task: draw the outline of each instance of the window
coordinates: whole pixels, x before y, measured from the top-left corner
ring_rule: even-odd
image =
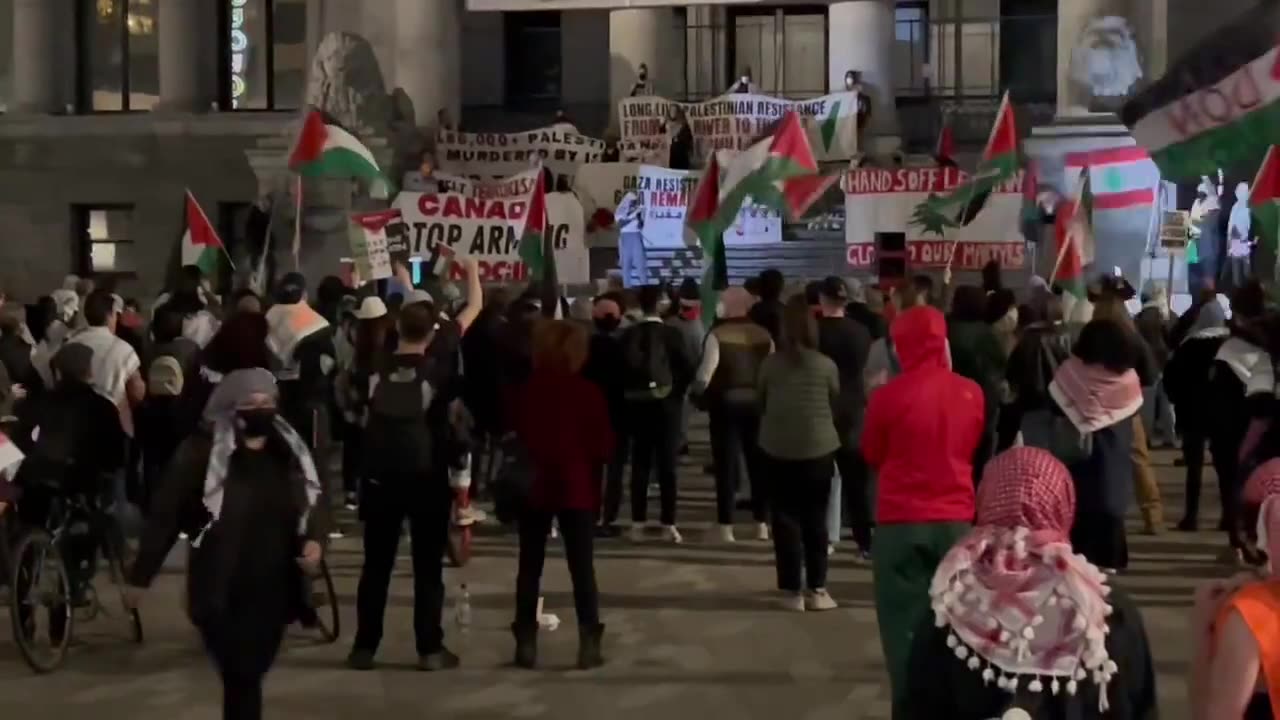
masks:
[[[73,210],[81,259],[79,272],[93,275],[102,274],[132,274],[136,272],[134,245],[131,238],[132,206],[78,206]]]
[[[898,5],[895,10],[895,34],[893,46],[893,64],[897,95],[914,95],[925,94],[928,90],[928,80],[926,70],[928,63],[928,2],[912,2]]]
[[[561,67],[562,63],[560,13],[553,11],[504,13],[506,80],[506,100],[509,105],[535,105],[559,102],[561,97]]]
[[[303,105],[308,62],[306,40],[306,0],[222,0],[225,13],[224,53],[225,69],[222,105],[232,109],[255,110],[297,109]]]
[[[80,79],[78,97],[80,109],[95,112],[151,110],[159,100],[159,64],[157,0],[80,0],[78,29],[80,37],[78,62]]]
[[[732,79],[736,80],[750,70],[752,83],[760,93],[793,97],[825,95],[827,83],[827,20],[825,7],[790,6],[784,9],[773,8],[759,9],[740,6],[730,8]]]
[[[13,13],[13,0],[0,0],[0,112],[6,111],[12,100]]]

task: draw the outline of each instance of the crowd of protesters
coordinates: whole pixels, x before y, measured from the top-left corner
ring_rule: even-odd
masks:
[[[623,535],[618,515],[630,490],[629,541],[682,543],[678,463],[687,450],[690,412],[708,412],[716,504],[708,542],[737,543],[739,510],[749,511],[751,538],[773,544],[780,607],[803,613],[839,607],[827,584],[828,558],[849,528],[857,556],[873,568],[876,612],[897,718],[989,718],[1015,705],[1048,717],[1155,718],[1154,672],[1138,608],[1108,579],[1130,565],[1124,518],[1136,498],[1147,534],[1165,530],[1149,449],[1180,442],[1187,485],[1185,513],[1175,529],[1196,530],[1206,444],[1218,479],[1228,562],[1265,567],[1280,533],[1280,447],[1274,366],[1280,329],[1259,285],[1244,282],[1231,297],[1229,322],[1212,292],[1175,319],[1162,289],[1152,287],[1135,319],[1125,305],[1136,295],[1123,279],[1104,277],[1081,297],[1035,282],[1020,300],[990,267],[980,288],[916,277],[890,291],[832,277],[793,292],[776,269],[720,293],[714,318],[707,318],[697,283],[608,291],[587,302],[546,304],[538,292],[482,291],[475,266],[466,262],[466,288],[415,288],[403,266],[383,288],[352,289],[325,277],[312,296],[301,274],[283,276],[269,298],[244,289],[220,300],[197,268],[188,266],[150,311],[78,277],[28,307],[11,301],[0,307],[0,409],[4,431],[27,455],[11,483],[0,486],[0,512],[17,499],[20,523],[39,523],[41,480],[54,474],[106,503],[144,508],[145,523],[129,576],[129,602],[137,604],[180,536],[190,541],[187,607],[223,680],[226,717],[260,717],[263,683],[289,623],[309,616],[297,587],[320,567],[327,541],[341,536],[336,509],[357,511],[365,548],[350,668],[374,669],[397,546],[406,520],[412,537],[415,642],[420,670],[448,670],[460,661],[444,644],[444,555],[450,525],[480,517],[454,503],[457,488],[493,494],[520,538],[512,628],[516,666],[536,667],[539,589],[549,536],[562,535],[579,627],[579,668],[604,664],[602,613],[594,568],[594,544]],[[1216,585],[1196,602],[1205,645],[1196,695],[1198,718],[1242,717],[1280,683],[1280,641],[1261,632],[1280,619],[1280,582],[1256,579]],[[658,490],[658,523],[648,522],[650,481]]]

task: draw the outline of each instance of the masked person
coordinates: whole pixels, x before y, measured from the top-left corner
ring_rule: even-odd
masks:
[[[622,348],[619,339],[621,322],[621,303],[615,295],[607,294],[594,299],[592,320],[595,330],[590,339],[587,359],[582,371],[583,375],[594,383],[604,395],[615,437],[614,450],[606,465],[601,513],[597,535],[608,538],[618,536],[620,531],[616,524],[621,505],[625,469],[629,456],[630,442],[625,423],[626,416],[623,382],[618,370],[623,364]]]
[[[129,578],[128,605],[135,606],[160,569],[180,531],[191,537],[186,594],[189,614],[223,680],[223,718],[253,720],[262,718],[262,683],[278,652],[287,625],[315,617],[305,604],[304,575],[318,573],[322,554],[320,514],[314,512],[321,490],[314,462],[305,442],[277,411],[279,394],[273,374],[260,368],[229,373],[213,393],[203,415],[208,430],[192,436],[177,452],[169,473],[158,492]]]

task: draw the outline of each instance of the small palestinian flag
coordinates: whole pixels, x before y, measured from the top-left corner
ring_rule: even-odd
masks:
[[[372,186],[380,184],[384,187],[390,187],[370,150],[353,135],[337,125],[327,124],[319,111],[312,110],[307,115],[288,162],[289,169],[303,177],[357,178],[365,180]]]
[[[1280,30],[1280,3],[1264,2],[1212,33],[1170,66],[1164,76],[1126,102],[1120,117],[1139,145],[1147,149],[1166,180],[1187,180],[1252,162],[1280,137],[1280,49],[1276,46]]]
[[[546,232],[548,220],[546,197],[546,184],[542,179],[542,171],[540,166],[524,224],[518,249],[519,257],[528,269],[531,288],[536,287],[542,303],[543,315],[553,317],[559,300],[558,277],[553,241],[550,235]]]
[[[1094,262],[1095,246],[1092,224],[1093,200],[1089,168],[1084,168],[1079,177],[1073,197],[1062,201],[1057,210],[1056,234],[1058,249],[1054,270],[1049,279],[1051,285],[1055,283],[1065,291],[1078,298],[1086,298],[1085,267]]]
[[[1280,188],[1280,156],[1275,145],[1271,145],[1268,150],[1260,167],[1252,182],[1249,199],[1249,206],[1258,228],[1257,236],[1261,238],[1261,242],[1274,253],[1280,246]]]
[[[938,136],[933,156],[937,165],[941,167],[958,167],[955,158],[955,145],[953,132],[949,118],[945,118]]]
[[[191,192],[187,190],[185,194],[185,205],[184,214],[186,227],[181,239],[180,262],[181,266],[193,265],[199,267],[205,278],[217,278],[218,268],[222,258],[228,256],[225,247],[211,223]]]
[[[719,202],[719,183],[720,167],[714,152],[712,152],[704,172],[695,190],[685,221],[696,235],[703,253],[704,273],[699,287],[702,304],[701,318],[708,329],[716,317],[716,308],[720,292],[728,286],[727,262],[723,237],[724,227],[717,225],[716,218]]]
[[[914,211],[911,224],[920,226],[924,231],[943,235],[946,229],[965,226],[981,212],[991,191],[998,185],[1013,178],[1019,170],[1017,125],[1007,91],[1002,100],[976,172],[963,183],[943,195],[932,194]]]

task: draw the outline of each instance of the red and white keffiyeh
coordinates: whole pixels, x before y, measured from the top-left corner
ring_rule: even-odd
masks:
[[[950,628],[947,644],[972,671],[982,670],[982,679],[1012,693],[1025,685],[1030,691],[1075,694],[1080,681],[1090,679],[1100,686],[1099,710],[1107,710],[1106,686],[1118,668],[1109,657],[1105,643],[1111,606],[1105,601],[1110,591],[1103,572],[1073,551],[1068,537],[1076,509],[1075,491],[1068,470],[1046,450],[1018,446],[989,461],[977,494],[978,525],[948,552],[935,574],[929,592],[938,627]]]
[[[1280,569],[1276,562],[1276,557],[1280,552],[1280,458],[1274,458],[1259,465],[1250,475],[1246,483],[1243,495],[1246,502],[1260,505],[1257,523],[1258,548],[1267,551],[1269,571],[1274,574]]]

